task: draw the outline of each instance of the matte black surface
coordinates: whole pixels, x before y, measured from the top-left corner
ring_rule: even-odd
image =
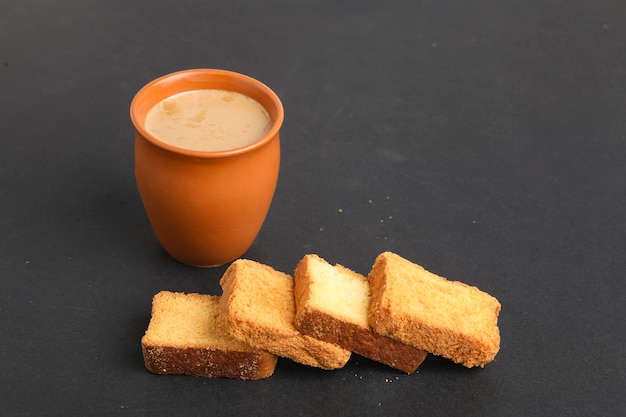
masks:
[[[188,416],[235,415],[626,416],[625,306],[626,280],[626,2],[614,0],[492,1],[461,2],[431,1],[215,1],[28,0],[0,4],[0,405],[4,416]],[[344,369],[328,372],[281,360],[273,377],[257,382],[153,375],[144,370],[139,343],[148,323],[151,297],[160,290],[219,293],[218,279],[225,269],[194,269],[171,260],[157,244],[136,190],[133,168],[133,131],[127,111],[134,93],[152,79],[169,72],[194,67],[224,68],[256,77],[273,88],[282,99],[286,110],[279,186],[264,228],[246,256],[289,273],[304,254],[315,253],[367,275],[377,254],[390,249],[443,276],[476,285],[501,300],[501,352],[485,369],[467,369],[431,355],[413,376],[355,356]]]

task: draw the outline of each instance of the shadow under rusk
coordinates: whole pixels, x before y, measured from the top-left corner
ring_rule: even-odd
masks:
[[[331,370],[327,370],[298,363],[286,358],[279,358],[274,375],[281,378],[305,380],[316,380],[320,378],[324,381],[343,381],[356,378],[361,379],[367,379],[378,376],[387,378],[404,377],[419,374],[420,368],[412,374],[408,374],[387,365],[353,353],[351,357],[344,367]]]
[[[323,374],[334,371],[326,370],[316,367],[305,365],[294,361],[288,358],[279,357],[274,374],[275,377],[279,376],[291,379],[315,379],[325,375]]]
[[[454,374],[470,372],[474,372],[483,368],[478,367],[468,368],[460,364],[455,363],[448,359],[441,356],[434,355],[429,353],[424,361],[418,369],[418,371],[445,374]]]

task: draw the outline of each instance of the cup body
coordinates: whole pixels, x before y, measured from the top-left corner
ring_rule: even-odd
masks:
[[[280,161],[280,143],[279,132],[284,116],[282,104],[274,92],[262,83],[249,77],[229,71],[209,69],[193,69],[170,74],[154,80],[139,91],[131,103],[131,119],[135,128],[135,173],[138,189],[147,214],[156,235],[164,249],[175,259],[186,264],[203,267],[220,265],[241,257],[249,248],[258,234],[269,210],[278,180]],[[145,130],[144,121],[147,113],[155,104],[168,97],[181,92],[207,88],[234,91],[248,96],[259,102],[269,114],[271,127],[264,136],[252,144],[236,149],[214,152],[194,151],[173,146],[161,141]]]

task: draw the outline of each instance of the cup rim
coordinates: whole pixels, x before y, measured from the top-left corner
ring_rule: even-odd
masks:
[[[145,85],[136,93],[131,102],[130,109],[130,118],[137,132],[144,138],[154,145],[178,154],[203,158],[216,158],[232,156],[246,153],[263,146],[277,136],[284,120],[284,109],[281,101],[275,92],[265,84],[258,80],[249,76],[229,70],[206,68],[194,68],[174,72],[163,75],[151,81]],[[241,147],[231,149],[215,151],[206,151],[194,150],[175,146],[160,140],[145,129],[140,117],[139,105],[144,97],[149,95],[151,90],[157,86],[165,83],[188,79],[196,75],[228,77],[245,84],[252,85],[268,97],[276,110],[276,117],[269,130],[260,139]]]

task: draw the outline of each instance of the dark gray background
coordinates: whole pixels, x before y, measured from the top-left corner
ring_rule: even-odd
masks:
[[[0,403],[5,416],[180,416],[241,415],[626,416],[624,274],[626,270],[626,3],[618,0],[432,1],[223,1],[19,0],[0,4]],[[281,360],[273,377],[257,382],[153,375],[144,370],[139,343],[149,319],[151,297],[160,290],[219,293],[218,281],[225,268],[195,269],[172,261],[157,244],[136,190],[133,168],[133,132],[127,111],[132,97],[145,83],[168,72],[195,67],[221,68],[245,73],[270,85],[283,100],[287,117],[282,131],[282,165],[278,189],[264,228],[246,256],[290,273],[304,253],[316,253],[366,275],[378,253],[390,249],[438,274],[477,286],[501,300],[501,352],[485,369],[467,369],[432,356],[411,376],[355,356],[344,369],[328,372]]]

